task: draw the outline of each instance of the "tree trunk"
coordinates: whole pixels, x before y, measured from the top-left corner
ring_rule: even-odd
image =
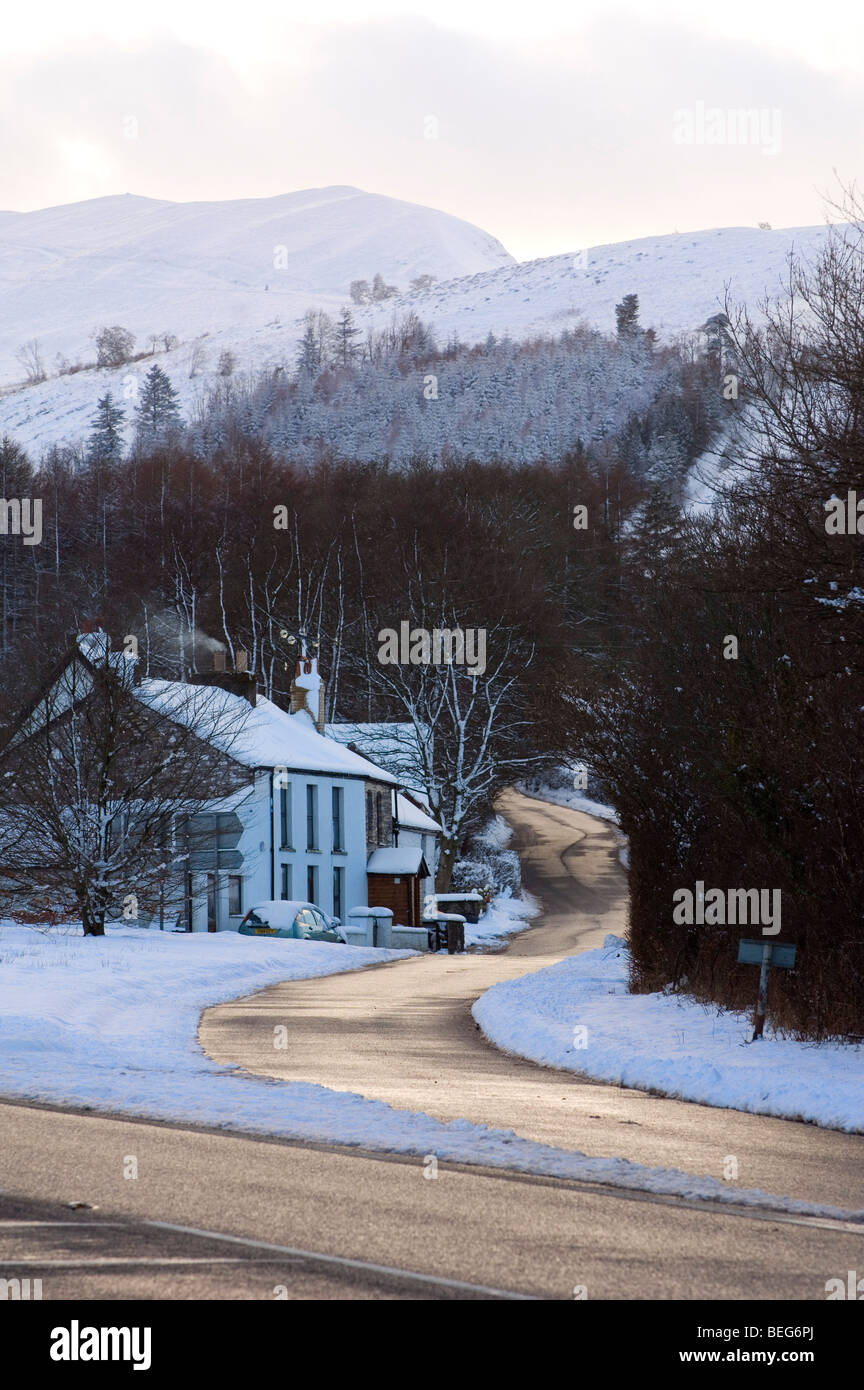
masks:
[[[82,922],[84,935],[100,936],[104,936],[104,911],[94,912],[89,906],[85,906],[82,910]]]
[[[435,878],[437,892],[449,892],[453,871],[458,854],[458,841],[442,835],[440,860]]]

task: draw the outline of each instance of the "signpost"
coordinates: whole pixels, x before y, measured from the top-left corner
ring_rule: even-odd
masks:
[[[794,968],[797,948],[791,943],[772,940],[756,940],[740,939],[737,959],[739,963],[760,965],[759,983],[752,1041],[762,1038],[767,1004],[768,978],[772,965],[781,968]]]

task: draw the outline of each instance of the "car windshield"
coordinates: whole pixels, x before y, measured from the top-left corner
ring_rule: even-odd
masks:
[[[258,926],[265,925],[264,919],[255,912],[251,911],[247,916],[246,921],[249,925]]]

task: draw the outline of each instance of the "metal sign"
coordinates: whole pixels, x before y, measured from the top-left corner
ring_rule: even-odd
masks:
[[[794,966],[796,953],[796,945],[768,940],[755,940],[739,939],[738,963],[760,964],[760,970],[757,1000],[754,1016],[754,1030],[751,1042],[760,1039],[763,1035],[767,1003],[768,984],[771,966],[776,965],[782,968],[790,968]]]
[[[738,963],[762,965],[766,945],[770,950],[770,963],[772,967],[787,968],[794,968],[796,956],[796,945],[784,942],[740,939],[737,959]]]

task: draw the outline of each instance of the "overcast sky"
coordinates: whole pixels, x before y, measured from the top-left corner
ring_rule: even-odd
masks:
[[[312,186],[348,184],[444,209],[492,231],[520,260],[630,237],[724,225],[792,226],[823,221],[823,193],[864,174],[864,8],[843,0],[618,0],[533,0],[526,5],[469,1],[316,0],[314,6],[283,0],[248,0],[228,6],[189,0],[150,0],[138,6],[109,0],[44,1],[4,9],[0,69],[0,208],[19,211],[123,191],[177,200],[266,196]],[[747,144],[726,112],[754,112]]]

